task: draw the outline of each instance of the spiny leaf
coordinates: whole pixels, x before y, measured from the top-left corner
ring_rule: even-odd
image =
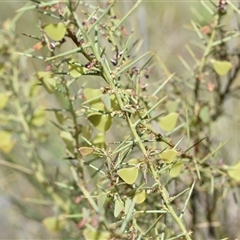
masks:
[[[69,73],[73,78],[77,78],[84,74],[85,72],[84,67],[79,65],[76,61],[72,59],[72,60],[68,62],[68,65]]]
[[[100,131],[104,132],[108,130],[111,126],[112,122],[112,117],[108,114],[101,114],[96,113],[92,114],[88,116],[88,120]]]
[[[59,41],[62,40],[65,35],[66,31],[66,26],[62,23],[55,23],[57,24],[50,23],[52,24],[48,24],[44,26],[43,27],[43,28],[46,33],[51,39],[55,41]]]
[[[138,174],[138,169],[134,167],[130,168],[124,168],[120,170],[117,172],[118,174],[122,179],[122,180],[128,184],[133,184],[137,180]]]
[[[176,150],[172,149],[168,149],[166,150],[160,154],[160,158],[165,162],[170,163],[174,161],[178,154],[178,152]]]
[[[213,61],[213,67],[217,74],[219,75],[223,75],[227,74],[232,67],[232,66],[231,62],[227,61]]]
[[[140,191],[135,194],[133,200],[137,203],[135,204],[140,204],[144,202],[147,197],[147,195],[145,191]]]
[[[159,123],[160,127],[165,131],[168,131],[166,132],[173,130],[176,125],[178,118],[178,114],[174,112],[170,113],[167,116],[160,118]]]

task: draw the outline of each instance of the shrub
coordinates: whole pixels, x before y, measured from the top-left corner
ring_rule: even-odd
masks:
[[[36,40],[31,50],[20,52],[15,34],[15,23],[17,19],[4,23],[1,34],[3,40],[1,44],[2,61],[1,70],[1,123],[2,127],[0,149],[4,159],[1,163],[21,172],[39,194],[39,199],[29,199],[33,202],[43,205],[50,199],[53,210],[28,216],[43,223],[47,230],[59,232],[59,236],[69,238],[104,239],[220,239],[227,234],[236,237],[234,233],[228,232],[226,228],[217,228],[214,223],[221,224],[227,217],[220,213],[220,202],[226,198],[227,192],[239,183],[239,162],[231,166],[224,164],[221,159],[221,151],[226,142],[216,144],[214,131],[217,121],[224,113],[224,104],[226,99],[238,91],[238,87],[233,86],[240,68],[238,45],[231,49],[229,43],[239,36],[239,32],[227,24],[229,20],[226,16],[239,15],[239,10],[232,2],[220,1],[216,6],[210,1],[201,3],[212,19],[205,25],[201,22],[191,21],[191,26],[198,36],[201,44],[200,50],[186,46],[195,64],[192,68],[185,59],[179,58],[187,70],[183,77],[172,73],[156,54],[151,51],[141,54],[141,43],[125,25],[128,18],[140,3],[136,2],[125,16],[120,17],[115,14],[116,2],[111,1],[95,6],[80,1],[52,2],[33,1],[32,5],[20,9],[18,16],[30,10],[40,13],[37,36],[26,31],[25,36]],[[25,57],[44,62],[45,68],[39,68],[33,77],[23,72],[24,65]],[[152,87],[156,67],[160,67],[164,74],[165,80],[157,82],[157,87]],[[25,204],[17,203],[23,213],[26,209]],[[59,159],[63,153],[62,144],[65,148],[64,159]],[[207,224],[202,229],[200,224]]]

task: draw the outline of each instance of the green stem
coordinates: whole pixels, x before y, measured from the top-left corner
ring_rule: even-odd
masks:
[[[150,165],[150,168],[154,178],[154,179],[156,183],[157,181],[160,192],[165,204],[167,209],[170,214],[174,219],[182,231],[184,235],[187,240],[191,240],[191,238],[184,225],[181,220],[175,212],[168,198],[167,194],[167,190],[163,187],[162,186],[159,180],[157,173],[154,168],[153,165]]]
[[[169,200],[167,195],[167,191],[161,184],[158,176],[152,164],[149,164],[150,166],[151,171],[153,175],[153,177],[156,183],[158,184],[159,190],[163,199],[167,209],[170,214],[176,222],[182,231],[184,235],[187,240],[191,240],[191,238],[184,225],[181,220],[175,212]],[[140,148],[144,155],[145,157],[147,152],[142,142],[140,137],[138,135],[135,128],[128,115],[127,114],[127,119],[128,123],[133,135],[138,143]]]

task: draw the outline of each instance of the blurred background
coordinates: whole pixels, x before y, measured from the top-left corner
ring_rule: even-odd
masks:
[[[134,12],[130,18],[125,24],[128,31],[134,31],[136,38],[141,37],[144,41],[141,51],[143,53],[149,50],[153,50],[169,68],[171,72],[175,72],[180,76],[186,71],[177,56],[181,56],[193,67],[192,59],[185,48],[186,44],[190,45],[199,40],[195,32],[190,29],[190,21],[194,20],[203,25],[209,23],[210,16],[198,1],[157,1],[144,1]],[[29,198],[36,197],[35,191],[27,181],[21,175],[5,166],[1,166],[0,171],[0,239],[57,239],[58,235],[47,232],[43,226],[38,221],[30,220],[26,217],[21,215],[15,206],[9,199],[9,195],[24,202]],[[215,125],[216,136],[216,141],[219,142],[229,139],[229,142],[222,152],[224,157],[223,161],[230,164],[236,161],[240,155],[240,107],[239,100],[235,99],[229,99],[225,104],[225,109],[226,115],[218,120]],[[35,28],[38,24],[39,14],[32,11],[27,11],[19,19],[16,30],[19,38],[19,48],[24,51],[32,47],[35,43],[33,40],[22,35],[22,33],[26,33],[36,35],[40,34]],[[46,143],[42,146],[42,152],[47,151],[50,157],[49,151],[51,151],[52,156],[51,160],[51,164],[62,165],[59,161],[64,155],[64,144],[58,139],[57,130],[55,132],[51,127],[51,135]],[[29,1],[0,1],[0,12],[1,10],[0,19],[1,24],[7,20],[13,18],[16,14],[16,10],[24,6]],[[42,61],[26,59],[26,63],[30,79],[36,71],[43,70],[46,66],[43,65]],[[238,226],[240,213],[238,208],[233,208],[229,212],[233,220],[232,224],[228,223],[233,232],[239,231]],[[116,11],[117,15],[122,16],[132,7],[135,1],[119,1]],[[29,208],[25,210],[28,216],[35,215],[30,208],[33,206],[34,211],[46,211],[46,208],[40,205],[36,208],[35,203],[29,203]],[[151,77],[148,81],[158,80],[164,76],[159,68],[158,75]],[[49,97],[44,103],[50,107],[52,102],[57,100],[53,97]],[[233,195],[229,195],[229,208],[233,200]],[[96,2],[88,1],[95,5],[102,4],[101,1]],[[199,11],[204,18],[198,16],[196,9]],[[198,50],[193,45],[193,49]],[[201,58],[201,52],[199,51],[199,55]]]

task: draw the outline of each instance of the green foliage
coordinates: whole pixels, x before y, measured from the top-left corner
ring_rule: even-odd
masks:
[[[240,180],[240,174],[239,176],[240,168],[240,161],[239,161],[232,166],[230,166],[227,168],[227,172],[231,179],[232,178],[234,180],[239,182]]]
[[[173,162],[176,158],[178,154],[178,152],[176,150],[172,149],[166,149],[168,150],[164,150],[160,155],[160,157],[162,160],[163,161],[167,163],[169,163]]]
[[[43,220],[42,222],[45,227],[50,231],[56,232],[61,230],[64,226],[65,225],[64,220],[59,219],[56,217],[48,217],[44,219]]]
[[[47,24],[42,27],[44,31],[51,39],[55,41],[59,41],[63,39],[66,33],[66,27],[63,22],[62,24],[61,22],[56,24],[53,23]]]
[[[130,167],[132,168],[124,168],[120,170],[117,172],[118,174],[122,179],[125,183],[130,184],[134,184],[136,182],[138,175],[138,169],[134,167]]]
[[[232,67],[232,64],[230,62],[226,61],[218,61],[214,60],[213,63],[213,67],[215,71],[218,75],[225,75],[229,72]]]
[[[219,117],[223,115],[223,105],[228,96],[237,90],[233,86],[240,68],[239,52],[232,52],[227,43],[240,35],[239,31],[223,24],[227,14],[236,14],[239,18],[239,11],[230,1],[228,6],[222,0],[217,7],[211,2],[200,2],[210,16],[207,24],[191,21],[191,30],[194,30],[199,38],[198,46],[186,46],[195,64],[192,68],[186,59],[178,57],[186,69],[184,76],[173,74],[157,55],[151,52],[141,53],[141,40],[136,40],[133,33],[128,33],[125,23],[140,3],[136,2],[125,16],[116,16],[117,3],[112,1],[96,6],[79,1],[51,2],[33,1],[18,11],[23,15],[30,11],[38,11],[42,17],[37,28],[39,35],[33,36],[29,31],[24,34],[38,42],[30,50],[20,53],[16,41],[14,21],[5,23],[0,34],[5,40],[1,43],[0,50],[2,54],[0,108],[3,112],[0,117],[0,149],[5,165],[21,172],[34,187],[41,199],[34,200],[42,205],[47,199],[56,210],[39,215],[44,226],[49,231],[58,232],[61,238],[90,239],[218,239],[226,236],[224,229],[213,229],[211,223],[218,220],[217,201],[226,199],[226,193],[239,183],[239,162],[232,166],[221,164],[220,157],[225,143],[219,143],[217,148],[212,130]],[[54,131],[58,131],[53,140],[59,140],[56,147],[58,152],[65,148],[65,155],[56,162],[64,163],[62,168],[56,167],[45,158],[42,149],[50,143],[50,151],[54,146],[47,140]],[[30,76],[17,68],[26,57],[44,62],[47,66]],[[161,68],[165,81],[153,82],[156,68]],[[197,225],[205,221],[208,226],[208,231],[203,230]],[[19,150],[26,162],[18,161]],[[153,91],[150,89],[153,84],[159,85]],[[198,202],[204,200],[200,210]],[[197,17],[202,16],[195,10]]]

